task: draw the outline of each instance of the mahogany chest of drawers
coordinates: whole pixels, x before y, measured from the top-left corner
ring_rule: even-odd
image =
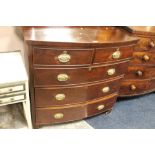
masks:
[[[128,72],[126,74],[121,86],[120,92],[120,96],[132,96],[139,95],[155,91],[155,27],[149,26],[144,26],[138,27],[134,26],[132,27],[124,27],[134,36],[139,37],[139,41],[136,45],[134,49],[133,58],[128,68]]]
[[[24,27],[23,30],[24,37],[27,48],[26,53],[29,59],[29,72],[30,76],[31,98],[33,122],[34,128],[47,124],[61,123],[81,119],[102,113],[111,111],[118,96],[120,85],[132,57],[134,45],[139,41],[135,37],[131,37],[129,33],[120,28],[114,27]]]

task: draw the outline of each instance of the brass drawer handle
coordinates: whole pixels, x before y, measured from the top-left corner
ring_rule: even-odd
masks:
[[[121,53],[118,48],[112,55],[113,60],[114,59],[116,59],[120,58],[121,54]]]
[[[97,110],[101,110],[104,109],[105,106],[103,105],[99,105],[97,108]]]
[[[68,53],[67,55],[67,51],[64,51],[63,53],[58,56],[58,60],[63,63],[69,62],[71,58],[71,57]]]
[[[59,74],[57,77],[58,81],[67,81],[69,78],[70,77],[66,74]]]
[[[62,119],[64,116],[64,114],[62,113],[56,113],[54,116],[55,119]]]
[[[132,84],[130,88],[132,89],[130,90],[134,90],[132,91],[136,90],[136,86]]]
[[[103,89],[102,87],[102,92],[105,93],[109,92],[110,90],[110,88],[108,87],[104,87]]]
[[[135,73],[139,76],[142,76],[143,74],[143,72],[139,70]]]
[[[0,100],[0,104],[3,103],[3,100]]]
[[[144,61],[149,61],[150,59],[151,58],[147,55],[144,55],[143,58]]]
[[[114,75],[116,71],[113,67],[111,70],[110,68],[107,72],[109,76]]]
[[[59,100],[60,101],[65,99],[65,94],[58,94],[55,96],[56,100]]]

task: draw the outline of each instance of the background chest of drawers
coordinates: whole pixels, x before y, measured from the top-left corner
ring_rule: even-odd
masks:
[[[127,74],[126,74],[121,86],[120,92],[120,96],[130,96],[143,94],[155,91],[155,27],[144,26],[138,27],[132,26],[134,27],[124,27],[134,36],[140,37],[139,38],[140,40],[139,41],[135,47],[132,61],[130,63]]]
[[[34,127],[39,127],[40,125],[58,123],[66,122],[81,119],[105,112],[111,111],[118,95],[121,81],[126,71],[133,53],[133,48],[137,41],[135,37],[130,37],[128,33],[122,29],[114,27],[24,27],[23,30],[24,37],[27,47],[27,55],[29,58],[30,84],[31,90],[31,100],[33,115],[33,123]]]

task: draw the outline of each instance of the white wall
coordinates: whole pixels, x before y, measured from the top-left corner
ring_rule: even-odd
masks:
[[[0,26],[0,52],[6,51],[21,50],[23,53],[24,49],[23,39],[17,35],[16,31],[16,27],[10,26],[9,27],[5,26]]]

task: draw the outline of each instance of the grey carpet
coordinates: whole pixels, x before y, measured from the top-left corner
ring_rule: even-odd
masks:
[[[112,112],[110,114],[106,115],[102,114],[97,116],[86,119],[87,123],[91,125],[93,128],[100,129],[144,129],[148,129],[155,128],[155,93],[151,93],[143,96],[136,97],[125,99],[119,99],[115,105]]]

